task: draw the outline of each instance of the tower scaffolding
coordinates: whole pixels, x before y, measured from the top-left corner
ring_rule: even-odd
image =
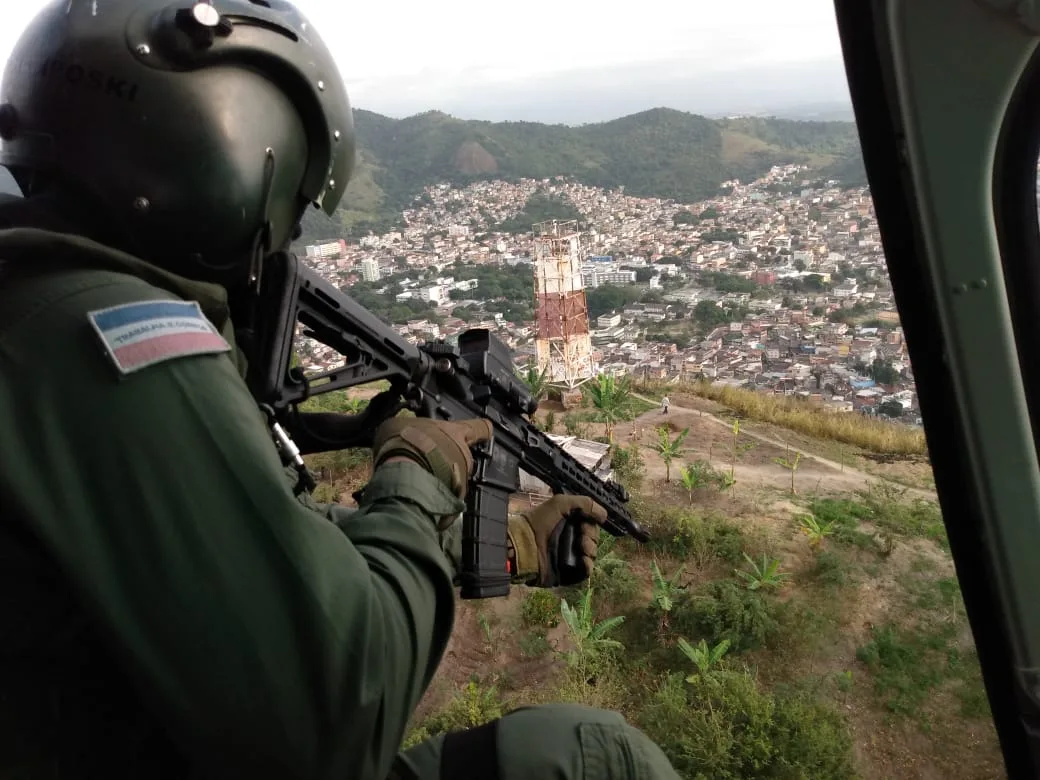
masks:
[[[548,383],[565,391],[573,391],[594,376],[596,369],[593,361],[587,304],[581,272],[586,252],[576,220],[561,221],[553,220],[534,225],[535,239],[534,266],[536,306],[536,353],[539,370],[547,372]]]

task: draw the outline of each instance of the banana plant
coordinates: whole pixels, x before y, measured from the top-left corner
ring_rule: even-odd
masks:
[[[689,494],[689,500],[691,505],[693,504],[694,494],[697,489],[711,481],[713,474],[713,470],[709,464],[702,460],[698,460],[693,463],[685,466],[681,468],[680,475],[682,484]]]
[[[600,373],[594,380],[585,386],[586,393],[596,411],[596,419],[605,423],[605,431],[609,442],[613,444],[613,431],[617,422],[630,419],[632,415],[631,405],[632,397],[629,378],[625,377],[618,378],[612,375]]]
[[[755,442],[740,442],[739,437],[741,432],[739,419],[734,419],[732,427],[732,438],[729,483],[727,487],[735,483],[735,465],[737,461],[742,458],[746,452],[755,446]]]
[[[762,590],[779,588],[788,577],[786,573],[779,571],[780,562],[777,558],[768,559],[763,553],[761,563],[756,563],[746,552],[742,554],[749,565],[750,571],[735,569],[735,574],[746,581],[748,590]]]
[[[621,642],[607,636],[625,621],[625,616],[613,616],[596,623],[591,604],[593,588],[586,588],[576,609],[568,604],[565,599],[561,600],[561,614],[569,630],[575,648],[567,656],[568,664],[577,671],[583,689],[588,689],[589,665],[611,650],[624,648]]]
[[[517,371],[518,377],[527,385],[532,397],[536,400],[540,400],[547,392],[549,388],[549,379],[548,366],[540,369],[538,365],[532,362],[527,365],[522,371]]]
[[[834,531],[833,525],[833,521],[826,521],[822,523],[811,514],[807,514],[799,517],[799,525],[801,532],[807,536],[810,548],[816,551],[821,547],[822,543],[826,537],[832,535]]]
[[[794,459],[790,458],[790,448],[789,445],[785,458],[774,458],[774,462],[778,465],[790,471],[791,476],[790,491],[791,495],[796,495],[795,477],[802,456],[800,452],[796,452]]]
[[[671,438],[670,431],[666,426],[661,426],[657,428],[659,440],[655,447],[656,450],[664,462],[666,467],[666,482],[670,482],[670,467],[672,462],[679,457],[683,450],[682,445],[690,430],[688,427],[682,431],[673,439]]]
[[[602,535],[597,547],[596,564],[592,572],[591,580],[594,584],[608,581],[625,570],[629,568],[629,562],[618,553],[616,549],[617,537],[610,535]]]
[[[357,414],[364,410],[368,405],[368,400],[352,397],[344,400],[344,405],[346,411],[352,414]]]
[[[659,633],[664,634],[668,627],[668,620],[675,603],[676,596],[682,589],[680,581],[686,565],[681,565],[673,574],[670,579],[666,579],[662,573],[655,559],[652,563],[652,605],[661,613],[659,627]]]
[[[701,639],[697,646],[693,646],[684,638],[679,638],[677,644],[686,657],[697,667],[698,672],[690,675],[686,678],[687,682],[694,682],[699,675],[706,678],[712,676],[713,668],[718,665],[727,652],[730,646],[730,640],[724,639],[713,647],[708,646],[705,640]]]

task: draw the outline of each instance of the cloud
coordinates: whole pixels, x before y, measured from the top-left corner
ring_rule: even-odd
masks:
[[[336,57],[355,105],[396,116],[437,108],[467,118],[584,122],[606,119],[660,105],[705,113],[750,111],[754,107],[847,99],[832,0],[729,0],[725,2],[645,0],[622,7],[591,0],[527,0],[522,4],[488,3],[484,0],[383,0],[377,3],[347,3],[342,0],[296,0]],[[0,1],[0,63],[5,63],[20,32],[48,0]],[[64,2],[97,2],[102,11],[109,0],[60,0]]]
[[[433,79],[420,83],[409,77],[364,80],[349,86],[351,99],[356,106],[398,117],[436,108],[459,117],[494,121],[521,120],[572,124],[602,121],[660,106],[711,115],[766,112],[804,103],[848,103],[848,90],[841,59],[834,57],[803,62],[783,63],[768,68],[751,66],[706,70],[685,58],[593,68],[579,68],[520,81],[473,79],[469,81]]]

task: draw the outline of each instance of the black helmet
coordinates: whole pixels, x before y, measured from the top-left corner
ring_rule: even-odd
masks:
[[[16,45],[0,83],[0,164],[10,169],[27,197],[42,188],[68,188],[90,198],[125,240],[122,249],[185,274],[236,281],[259,256],[282,248],[290,241],[308,203],[333,215],[354,168],[355,144],[351,107],[337,67],[323,42],[296,9],[283,0],[54,0],[35,18]]]

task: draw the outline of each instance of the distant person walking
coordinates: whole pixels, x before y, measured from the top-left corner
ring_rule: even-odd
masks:
[[[664,396],[661,400],[661,414],[667,414],[670,405],[670,401],[668,397]]]

